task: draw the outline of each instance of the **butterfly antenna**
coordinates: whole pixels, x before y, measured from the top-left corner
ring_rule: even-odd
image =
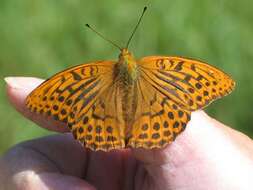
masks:
[[[128,48],[129,45],[137,29],[140,24],[141,21],[143,17],[145,12],[146,12],[147,8],[147,6],[145,6],[141,15],[132,33],[130,37],[127,42],[126,48]]]
[[[120,51],[123,49],[114,42],[110,40],[105,37],[100,33],[98,32],[92,27],[88,24],[85,25],[85,26],[92,30],[94,32],[99,36],[105,40],[106,41],[110,43],[114,46],[117,47]]]

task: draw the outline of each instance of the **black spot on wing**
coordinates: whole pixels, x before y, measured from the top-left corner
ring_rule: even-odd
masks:
[[[69,73],[73,76],[74,80],[80,81],[81,79],[82,81],[82,78],[79,74],[74,71],[72,71]]]

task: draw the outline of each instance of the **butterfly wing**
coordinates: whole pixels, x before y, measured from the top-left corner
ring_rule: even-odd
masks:
[[[231,78],[223,72],[205,63],[193,60],[176,57],[166,57],[152,56],[150,57],[145,57],[138,62],[140,75],[137,84],[138,88],[137,99],[137,110],[136,112],[133,126],[129,135],[128,146],[135,147],[142,147],[147,148],[162,147],[171,142],[184,130],[190,118],[191,111],[203,108],[216,99],[226,95],[231,92],[235,84]]]
[[[71,130],[75,138],[87,147],[97,150],[101,149],[106,150],[116,147],[122,147],[124,146],[120,129],[120,126],[124,125],[120,112],[118,115],[116,110],[120,110],[121,106],[120,96],[117,96],[118,90],[113,77],[113,69],[116,62],[110,61],[102,61],[86,64],[85,64],[68,69],[55,75],[43,83],[38,87],[27,97],[26,102],[27,107],[32,111],[38,113],[54,117],[57,120],[67,123]],[[110,96],[116,97],[114,101],[109,101]]]
[[[125,147],[124,134],[124,124],[122,109],[122,102],[120,92],[116,81],[109,80],[111,81],[105,81],[104,88],[98,98],[96,98],[91,95],[84,99],[82,104],[76,104],[71,108],[73,114],[70,114],[68,118],[69,126],[75,138],[79,140],[83,144],[87,147],[93,150],[101,150],[108,151],[114,149],[119,149]],[[87,102],[90,101],[90,103]]]
[[[148,148],[161,147],[173,141],[185,128],[190,118],[190,112],[204,107],[214,100],[223,96],[231,92],[235,84],[233,80],[227,75],[221,71],[207,64],[193,60],[174,57],[159,57],[155,56],[141,59],[138,63],[139,67],[139,77],[135,84],[135,111],[133,117],[131,126],[127,125],[130,129],[125,130],[126,124],[123,118],[122,97],[117,80],[113,72],[115,63],[111,61],[99,62],[77,66],[57,74],[42,84],[31,93],[27,98],[27,105],[31,111],[42,114],[52,116],[57,120],[67,123],[76,139],[87,147],[93,150],[108,150],[125,147],[125,141],[127,146]]]
[[[212,66],[202,62],[178,57],[169,57],[149,56],[151,57],[146,57],[140,60],[139,63],[142,72],[142,76],[151,83],[154,88],[156,88],[182,108],[188,110],[192,111],[204,108],[206,106],[216,99],[220,98],[230,93],[234,89],[235,83],[229,76],[220,70]]]
[[[150,82],[144,78],[140,77],[137,83],[138,91],[136,95],[137,101],[137,107],[132,128],[130,131],[129,137],[127,145],[134,148],[141,147],[150,149],[156,147],[160,148],[170,143],[175,139],[177,135],[185,129],[186,125],[190,119],[190,111],[184,110],[169,98],[152,86]]]

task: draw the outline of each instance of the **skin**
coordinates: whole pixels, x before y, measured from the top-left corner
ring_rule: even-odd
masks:
[[[107,153],[103,152],[93,152],[85,149],[77,142],[73,139],[66,126],[49,118],[42,118],[41,116],[30,113],[24,106],[24,101],[29,92],[42,82],[42,80],[33,78],[19,78],[7,78],[7,91],[9,99],[13,106],[26,117],[35,122],[42,127],[50,130],[64,133],[23,142],[11,148],[0,158],[0,189],[7,190],[30,190],[34,189],[39,190],[59,189],[90,190],[98,189],[109,190],[116,190],[120,189],[129,190],[133,189],[162,190],[224,190],[250,190],[253,186],[253,142],[250,138],[243,134],[226,126],[210,117],[202,111],[192,112],[192,117],[185,131],[171,144],[162,149],[145,150],[143,149],[129,149],[113,151]]]

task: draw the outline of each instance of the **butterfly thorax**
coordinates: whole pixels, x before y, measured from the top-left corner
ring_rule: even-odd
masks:
[[[138,76],[138,67],[136,61],[131,53],[126,49],[122,49],[122,50],[119,56],[119,59],[115,67],[115,80],[119,80],[119,86],[122,96],[122,101],[123,117],[125,121],[126,125],[125,133],[127,133],[127,130],[131,127],[133,118],[136,111],[136,83]]]
[[[124,78],[125,82],[130,83],[131,83],[136,80],[136,79],[138,75],[137,66],[136,61],[131,53],[126,49],[122,49],[121,54],[120,52],[119,59],[117,64],[117,68],[119,76],[120,77]]]

